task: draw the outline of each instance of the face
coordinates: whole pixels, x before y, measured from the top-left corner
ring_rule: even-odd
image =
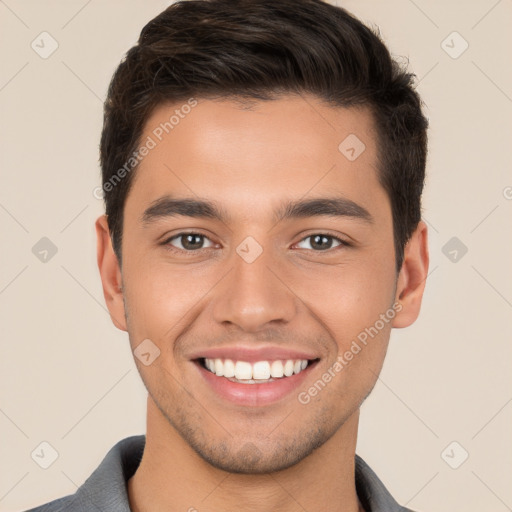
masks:
[[[156,142],[139,165],[124,208],[122,270],[116,269],[123,291],[105,291],[114,322],[128,332],[133,351],[144,341],[145,365],[136,357],[136,364],[162,422],[179,434],[204,460],[227,471],[249,473],[276,471],[296,464],[328,440],[355,414],[375,383],[385,357],[391,326],[406,314],[396,302],[407,290],[405,275],[397,281],[390,200],[377,179],[376,135],[370,113],[364,109],[330,108],[313,97],[289,96],[244,107],[232,101],[201,100],[166,133],[161,128],[181,105],[160,106],[148,120],[141,140]],[[108,271],[101,274],[108,289]]]

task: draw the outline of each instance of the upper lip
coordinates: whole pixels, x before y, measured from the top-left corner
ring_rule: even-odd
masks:
[[[282,347],[271,346],[263,347],[229,346],[206,349],[199,351],[191,355],[192,360],[204,358],[209,359],[230,359],[236,361],[244,361],[254,363],[259,361],[286,360],[313,360],[319,357],[307,351]]]

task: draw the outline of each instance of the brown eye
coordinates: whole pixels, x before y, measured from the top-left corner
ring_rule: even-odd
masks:
[[[314,234],[306,237],[298,243],[301,244],[310,239],[309,246],[311,247],[302,247],[300,248],[311,249],[315,251],[324,251],[333,248],[333,244],[335,243],[334,247],[345,245],[349,245],[345,243],[345,242],[338,238],[330,235],[324,234]]]
[[[173,246],[175,248],[180,249],[186,251],[193,251],[213,246],[213,243],[204,235],[197,233],[181,233],[169,239],[166,243]],[[207,241],[211,244],[205,247],[205,241]]]

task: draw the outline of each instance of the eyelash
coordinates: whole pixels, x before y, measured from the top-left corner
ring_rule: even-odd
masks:
[[[207,236],[201,233],[191,231],[189,232],[181,232],[163,241],[161,245],[165,246],[166,249],[172,252],[182,254],[193,255],[198,253],[203,250],[211,249],[213,247],[202,248],[194,250],[189,250],[177,248],[169,244],[171,241],[189,235],[196,235],[209,240]],[[326,253],[331,253],[333,250],[345,247],[351,247],[350,243],[329,233],[319,232],[317,233],[313,233],[301,239],[297,244],[315,236],[320,236],[329,238],[339,243],[339,245],[328,249],[315,251],[314,249],[307,249],[308,251],[312,251],[319,254]]]

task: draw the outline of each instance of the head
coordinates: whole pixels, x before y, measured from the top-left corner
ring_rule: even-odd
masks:
[[[182,436],[203,459],[216,466],[239,472],[263,472],[293,465],[331,438],[356,412],[373,387],[384,360],[391,328],[408,326],[418,315],[428,264],[425,226],[420,219],[427,146],[427,124],[410,74],[393,60],[379,36],[344,10],[318,0],[191,0],[173,4],[143,28],[137,45],[130,49],[113,76],[108,92],[100,149],[106,215],[98,221],[98,258],[107,303],[115,324],[128,332],[133,350],[148,338],[160,355],[148,366],[136,360],[149,395],[165,422]],[[238,356],[285,359],[287,350],[311,359],[301,389],[269,403],[253,397],[246,403],[228,401],[213,390],[203,367],[206,355],[223,356],[236,346]],[[320,392],[298,396],[330,371],[331,379]],[[338,372],[339,356],[351,350],[358,353]],[[274,424],[279,417],[288,418],[278,430]]]

